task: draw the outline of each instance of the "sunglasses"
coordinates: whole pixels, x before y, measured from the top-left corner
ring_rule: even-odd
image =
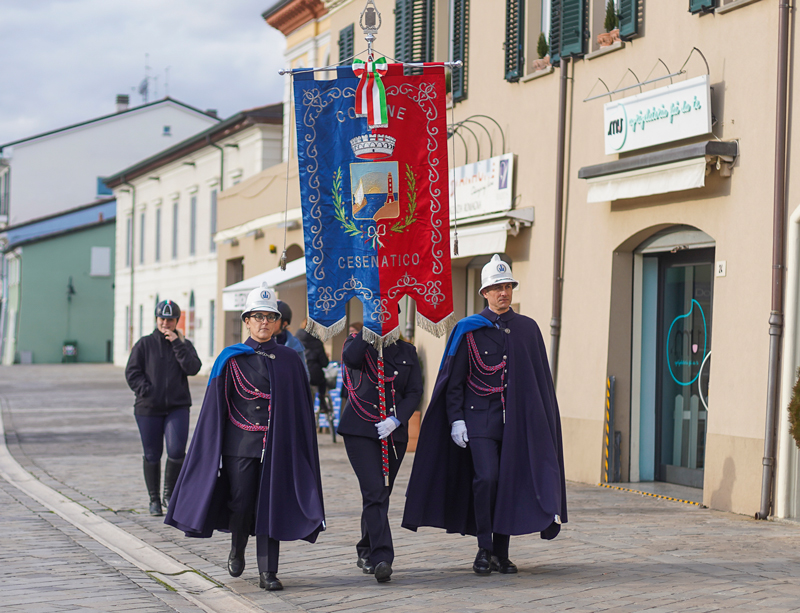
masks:
[[[280,315],[275,313],[269,312],[270,313],[256,312],[258,313],[253,313],[248,316],[249,317],[260,323],[266,321],[272,323],[280,319]]]

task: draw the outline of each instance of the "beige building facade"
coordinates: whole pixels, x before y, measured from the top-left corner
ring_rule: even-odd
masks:
[[[521,284],[514,294],[515,308],[536,320],[557,361],[557,389],[562,419],[567,478],[591,484],[605,480],[607,449],[612,478],[616,450],[604,438],[607,386],[613,376],[613,431],[618,432],[618,480],[625,482],[661,481],[699,488],[706,506],[751,515],[760,509],[769,365],[775,141],[779,7],[773,0],[618,1],[624,40],[602,40],[606,4],[600,0],[419,1],[376,2],[383,21],[374,47],[387,56],[409,61],[464,59],[465,68],[454,76],[451,108],[453,185],[495,165],[510,172],[511,196],[489,206],[484,198],[474,207],[459,188],[453,208],[458,209],[459,254],[452,259],[456,315],[462,317],[484,308],[476,292],[481,267],[495,251],[505,254]],[[288,244],[302,250],[297,179],[290,160],[288,219],[273,217],[284,209],[286,165],[265,171],[228,193],[231,221],[223,223],[224,207],[220,207],[220,228],[239,228],[238,246],[220,246],[219,279],[223,279],[224,260],[243,256],[248,277],[278,266],[286,226]],[[363,1],[295,2],[284,0],[265,12],[266,21],[287,35],[287,67],[334,64],[367,48],[358,26]],[[773,513],[784,518],[798,516],[798,449],[789,435],[785,411],[798,364],[797,270],[800,266],[800,198],[790,179],[787,194],[786,290]],[[565,68],[536,60],[539,34],[550,33],[553,6],[565,10],[574,4],[585,9],[588,38],[580,57],[572,57]],[[421,330],[412,335],[424,364],[426,395],[430,395],[444,343]],[[563,166],[559,164],[559,120],[562,99],[564,125]],[[260,219],[262,237],[241,234],[252,219]],[[288,121],[284,129],[285,150],[295,151]],[[739,44],[755,31],[761,33],[759,45]],[[554,288],[561,288],[561,313],[554,308]],[[561,266],[554,272],[559,224]],[[397,13],[413,16],[396,30]],[[560,194],[563,211],[560,225],[556,214]],[[251,215],[240,205],[249,195]],[[788,178],[797,163],[789,156]],[[248,257],[261,262],[247,270]]]

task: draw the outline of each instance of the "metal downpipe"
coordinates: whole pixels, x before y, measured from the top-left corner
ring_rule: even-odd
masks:
[[[555,386],[557,379],[558,359],[561,321],[562,283],[563,200],[564,200],[565,160],[566,123],[568,67],[569,58],[560,57],[560,82],[557,157],[554,231],[554,251],[552,301],[552,315],[550,325],[551,338],[550,353],[550,360],[551,374]]]
[[[130,187],[132,200],[131,213],[131,226],[129,251],[130,255],[130,301],[129,312],[128,331],[128,351],[132,350],[133,346],[134,336],[134,280],[135,258],[135,241],[136,201],[136,189],[134,185],[125,180],[123,175],[121,183]]]
[[[778,418],[781,357],[781,348],[783,329],[784,270],[786,157],[789,30],[790,6],[787,0],[781,0],[779,7],[779,24],[776,115],[773,226],[772,282],[771,307],[769,322],[770,345],[769,352],[767,409],[766,414],[764,452],[762,463],[762,485],[760,510],[755,514],[755,519],[768,519],[772,508],[775,470],[776,426]]]

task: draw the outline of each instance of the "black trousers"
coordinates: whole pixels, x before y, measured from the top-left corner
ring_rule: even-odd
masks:
[[[358,479],[362,496],[361,539],[356,546],[359,557],[367,558],[374,566],[384,561],[392,563],[394,558],[391,530],[389,525],[388,516],[389,501],[394,482],[406,450],[407,443],[394,443],[394,450],[390,439],[389,444],[389,487],[386,487],[381,467],[381,444],[379,440],[366,437],[343,435],[349,460]]]
[[[237,553],[243,552],[246,547],[249,537],[255,530],[255,514],[261,474],[261,466],[260,458],[254,458],[231,456],[223,456],[223,463],[229,482],[229,494],[228,505],[230,512],[229,528],[232,536],[232,550]],[[279,558],[280,542],[266,535],[256,535],[256,553],[259,572],[277,572]]]
[[[492,530],[499,476],[500,455],[502,447],[502,442],[486,438],[471,438],[468,444],[471,451],[474,471],[473,486],[474,506],[477,532],[478,546],[488,550],[500,558],[508,558],[510,535],[495,534]]]

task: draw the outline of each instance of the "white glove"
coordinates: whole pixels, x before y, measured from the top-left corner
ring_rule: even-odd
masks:
[[[457,445],[465,449],[470,438],[468,438],[466,425],[464,420],[457,420],[452,423],[451,430],[451,438]]]
[[[389,417],[381,422],[375,424],[376,429],[377,428],[379,439],[384,439],[388,437],[399,425],[399,420],[393,417]]]

